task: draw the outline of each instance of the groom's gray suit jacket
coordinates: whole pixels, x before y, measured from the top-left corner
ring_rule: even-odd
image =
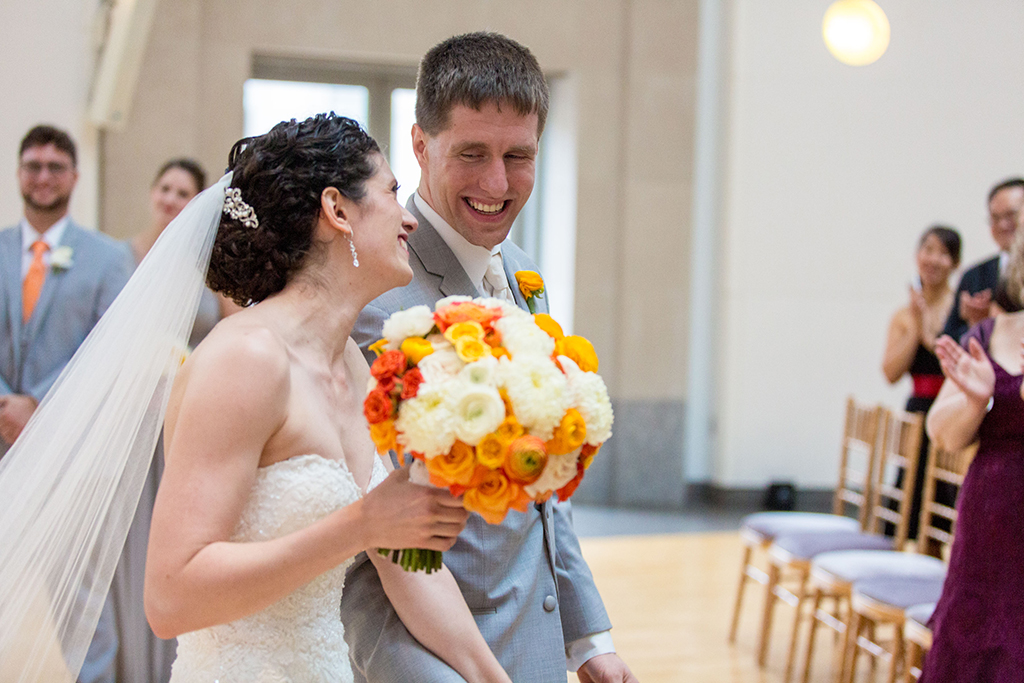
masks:
[[[22,234],[20,225],[0,231],[0,379],[0,395],[23,394],[41,401],[78,348],[129,279],[134,266],[131,254],[124,245],[104,235],[83,229],[69,221],[59,244],[72,249],[72,265],[66,269],[49,269],[32,315],[26,323],[22,323]],[[104,606],[99,625],[78,679],[82,683],[113,682],[117,641],[112,605],[109,598]],[[0,457],[10,446],[0,438]]]
[[[612,627],[573,530],[570,504],[553,501],[540,506],[531,505],[527,514],[511,511],[501,525],[490,525],[474,513],[453,548],[444,554],[444,561],[455,577],[483,635],[504,668],[516,683],[565,683],[565,644]],[[377,683],[463,681],[452,669],[417,643],[403,626],[384,593],[373,565],[362,555],[347,576],[341,611],[357,679]],[[409,240],[413,280],[409,286],[388,292],[371,303],[360,316],[352,335],[371,361],[373,353],[366,348],[380,338],[383,323],[392,312],[423,304],[431,306],[439,299],[453,295],[482,296],[469,279],[454,254],[410,199],[408,207],[420,224]],[[515,284],[516,270],[538,270],[522,250],[505,241],[502,250],[506,273],[519,307],[526,308],[525,300]],[[546,312],[546,300],[539,298],[540,312]]]

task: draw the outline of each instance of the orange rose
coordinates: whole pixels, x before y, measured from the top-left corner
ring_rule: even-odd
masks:
[[[556,341],[555,354],[565,356],[571,359],[585,372],[597,372],[599,361],[593,345],[584,337],[573,335]]]
[[[479,484],[467,490],[463,497],[463,504],[467,510],[477,512],[490,524],[499,524],[505,517],[509,508],[520,499],[521,489],[515,482],[510,481],[502,470],[491,470],[486,473]]]
[[[502,341],[502,336],[498,331],[492,328],[487,328],[483,341],[493,348],[501,345]]]
[[[544,442],[537,437],[528,435],[517,438],[508,449],[508,455],[503,468],[505,472],[511,480],[524,485],[529,484],[537,480],[543,472],[548,457]]]
[[[413,368],[406,372],[402,379],[402,387],[400,397],[403,401],[415,397],[418,393],[419,387],[423,380],[422,372],[417,368]]]
[[[539,327],[556,341],[561,339],[565,336],[561,327],[550,315],[541,313],[533,316],[535,323]]]
[[[439,455],[426,460],[426,465],[432,484],[439,487],[448,487],[454,484],[465,486],[469,484],[476,469],[475,452],[472,447],[457,440],[448,453]]]
[[[371,367],[371,375],[379,381],[402,374],[405,370],[407,366],[407,360],[405,354],[398,350],[391,350],[385,352],[374,361]]]
[[[394,409],[394,405],[390,396],[387,392],[378,387],[371,391],[367,396],[364,402],[364,414],[368,422],[372,425],[382,422],[393,417]]]
[[[476,459],[479,464],[490,469],[497,469],[503,466],[505,462],[507,453],[507,444],[496,433],[491,433],[484,436],[476,446]]]
[[[484,307],[472,302],[466,301],[451,304],[434,313],[434,321],[441,332],[445,332],[449,326],[459,322],[474,321],[486,328],[503,315],[501,310]]]
[[[401,345],[401,351],[408,359],[412,365],[416,365],[425,357],[434,352],[432,343],[421,337],[409,337],[404,340]]]
[[[569,453],[581,447],[586,437],[586,427],[585,422],[581,415],[576,409],[570,408],[563,417],[561,422],[555,429],[553,436],[546,444],[547,451],[552,454],[562,454]]]
[[[392,419],[387,419],[380,422],[376,423],[370,425],[370,434],[376,446],[377,451],[380,455],[384,455],[393,450],[397,452],[400,450],[397,441],[397,433]]]

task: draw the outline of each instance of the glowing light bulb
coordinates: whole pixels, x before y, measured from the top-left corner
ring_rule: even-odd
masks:
[[[884,11],[872,0],[837,0],[827,10],[824,17],[822,31],[825,44],[835,58],[848,65],[859,66],[871,64],[881,57],[887,49],[890,38],[890,26]]]

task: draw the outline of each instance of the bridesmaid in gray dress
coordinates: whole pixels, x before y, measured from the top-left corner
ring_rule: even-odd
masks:
[[[119,638],[117,665],[117,679],[119,683],[166,683],[170,677],[171,665],[175,658],[175,640],[163,640],[154,635],[145,617],[143,606],[144,573],[151,514],[163,468],[162,440],[158,445],[112,586]],[[176,158],[165,163],[156,175],[150,191],[151,222],[149,226],[128,242],[137,264],[142,260],[167,226],[193,197],[206,187],[206,173],[196,161],[186,158]],[[192,349],[207,335],[221,318],[239,309],[236,304],[204,288],[189,344]]]

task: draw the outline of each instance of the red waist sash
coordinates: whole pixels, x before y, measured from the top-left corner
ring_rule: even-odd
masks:
[[[912,376],[913,382],[913,396],[921,398],[935,398],[938,394],[944,380],[944,375],[932,375],[916,375]]]

